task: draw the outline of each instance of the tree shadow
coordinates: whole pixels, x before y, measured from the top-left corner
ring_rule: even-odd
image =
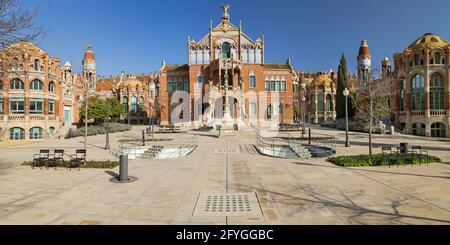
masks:
[[[402,173],[394,172],[378,170],[365,169],[357,168],[348,168],[336,166],[330,166],[318,164],[311,163],[297,162],[292,162],[293,164],[300,165],[311,166],[322,167],[339,169],[343,169],[351,171],[361,171],[366,172],[383,173],[397,175],[411,176],[420,177],[433,178],[450,179],[450,175],[448,176],[440,176],[426,175],[420,174]],[[446,164],[450,164],[450,163],[443,163]]]
[[[401,224],[415,224],[413,220],[420,221],[427,221],[429,222],[450,224],[450,220],[445,220],[436,218],[414,215],[402,214],[399,209],[402,205],[406,205],[409,200],[413,200],[415,198],[409,198],[405,196],[400,199],[392,200],[389,207],[393,212],[374,209],[369,207],[366,207],[353,201],[356,198],[366,196],[366,192],[362,190],[353,192],[351,196],[341,190],[338,190],[342,200],[323,194],[325,191],[308,184],[301,184],[291,185],[294,189],[307,195],[312,198],[299,197],[275,191],[264,189],[257,187],[235,183],[235,185],[261,192],[266,192],[276,197],[274,203],[281,203],[292,206],[298,203],[310,203],[308,204],[299,204],[294,211],[301,212],[315,207],[309,207],[315,204],[322,205],[327,208],[345,223],[353,223],[366,225],[373,224],[369,221],[364,220],[366,219],[375,216],[385,219],[383,223]],[[349,214],[348,216],[342,217],[342,215],[336,214],[336,209],[342,209]],[[412,221],[408,222],[407,219],[411,219]],[[387,204],[384,208],[388,208]],[[381,205],[376,206],[380,207]]]

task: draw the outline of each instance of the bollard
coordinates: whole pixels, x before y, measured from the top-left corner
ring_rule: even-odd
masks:
[[[120,162],[119,177],[119,181],[122,182],[126,182],[129,180],[128,175],[128,155],[121,154],[120,157]]]
[[[311,128],[309,128],[308,131],[308,143],[310,146],[311,142]]]
[[[142,143],[144,147],[145,145],[145,133],[143,129],[142,131]]]

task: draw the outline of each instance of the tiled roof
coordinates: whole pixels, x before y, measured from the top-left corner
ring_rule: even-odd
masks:
[[[190,67],[186,64],[182,64],[184,65],[166,65],[163,70],[164,71],[187,71],[189,68]]]
[[[113,84],[96,84],[96,89],[97,91],[106,90],[113,90]]]

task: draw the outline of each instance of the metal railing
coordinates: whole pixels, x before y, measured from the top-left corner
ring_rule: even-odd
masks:
[[[294,146],[302,146],[308,148],[312,152],[318,153],[333,154],[336,152],[336,138],[330,135],[315,133],[311,133],[311,137],[308,135],[304,136],[301,132],[297,133],[293,133],[279,132],[277,136],[273,137],[264,137],[257,133],[256,138],[256,143],[258,147],[262,147],[266,149],[271,149],[273,154],[275,153],[275,149],[278,147],[289,146],[292,150]]]

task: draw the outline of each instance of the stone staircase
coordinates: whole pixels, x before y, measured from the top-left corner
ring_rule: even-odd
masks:
[[[159,154],[165,147],[163,146],[157,145],[153,145],[153,146],[144,152],[140,157],[142,159],[153,159],[157,158]]]
[[[294,153],[301,159],[310,159],[312,156],[309,150],[305,147],[299,144],[291,144],[293,145],[289,145],[289,146]]]

